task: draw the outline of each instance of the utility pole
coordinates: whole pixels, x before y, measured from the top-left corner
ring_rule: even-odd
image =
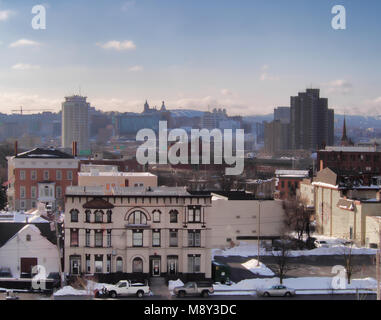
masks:
[[[258,203],[259,210],[258,217],[258,230],[257,235],[258,233],[257,242],[257,266],[260,266],[260,223],[261,207],[261,200],[259,200]]]
[[[60,282],[60,286],[62,289],[63,282],[64,278],[63,280],[62,263],[61,255],[60,238],[61,238],[59,234],[58,228],[57,217],[54,217],[55,228],[56,232],[56,236],[57,246],[59,261],[59,266]]]

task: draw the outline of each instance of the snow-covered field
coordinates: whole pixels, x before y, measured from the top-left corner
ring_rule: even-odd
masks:
[[[262,263],[260,262],[258,267],[258,260],[254,259],[252,259],[248,261],[241,265],[250,271],[254,274],[264,276],[274,276],[274,274],[272,270],[268,268]]]
[[[327,248],[325,247],[316,248],[311,250],[293,250],[289,252],[290,257],[306,256],[329,255],[341,255],[350,249],[346,246],[341,244],[336,244],[335,242],[331,242]],[[212,258],[215,256],[240,256],[245,257],[256,256],[258,252],[257,246],[258,245],[244,242],[241,242],[239,245],[231,248],[221,249],[212,249]],[[360,248],[353,246],[352,251],[352,255],[374,255],[377,253],[377,249],[365,248]],[[260,248],[260,255],[264,256],[268,256],[272,255],[272,251],[266,251],[265,248]]]
[[[298,294],[323,294],[332,293],[333,284],[332,286],[333,277],[303,277],[301,278],[292,278],[284,279],[283,284],[288,287],[296,290]],[[228,286],[227,285],[215,284],[214,287],[216,296],[220,294],[219,290],[230,291],[230,294],[242,294],[248,292],[252,293],[257,290],[263,290],[279,283],[279,278],[275,277],[274,278],[260,279],[247,279],[235,284]],[[357,289],[377,289],[377,281],[372,278],[366,278],[364,279],[353,279],[350,285],[346,284],[345,285],[345,293],[355,293]],[[334,293],[343,293],[344,291],[341,290]]]

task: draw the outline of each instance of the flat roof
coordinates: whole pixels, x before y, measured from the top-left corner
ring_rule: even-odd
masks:
[[[81,176],[114,176],[133,177],[155,177],[157,176],[153,174],[148,172],[123,172],[107,171],[98,172],[100,171],[94,171],[92,172],[79,172],[78,175]]]
[[[143,196],[147,197],[164,196],[172,196],[174,197],[179,196],[200,197],[211,196],[209,195],[193,195],[187,191],[185,187],[147,187],[149,188],[141,187],[114,187],[110,189],[112,190],[107,190],[103,187],[99,186],[69,186],[66,190],[66,196],[127,196]]]

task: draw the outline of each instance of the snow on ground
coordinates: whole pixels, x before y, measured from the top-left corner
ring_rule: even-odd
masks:
[[[84,290],[74,289],[74,288],[70,286],[66,286],[54,293],[54,296],[68,296],[72,295],[79,296],[86,296],[90,295],[90,292],[86,290]]]
[[[258,245],[244,242],[241,242],[239,245],[231,248],[221,249],[212,249],[212,260],[214,256],[240,256],[245,257],[256,256],[258,252],[257,246]],[[323,247],[317,248],[310,250],[293,250],[288,253],[292,257],[305,256],[328,255],[342,255],[344,252],[349,250],[349,247],[345,246],[341,244],[333,244],[327,248]],[[365,248],[360,248],[353,246],[352,251],[352,255],[374,255],[377,253],[377,249]],[[272,255],[272,251],[266,251],[265,248],[260,248],[260,256],[267,256]]]
[[[184,285],[184,283],[179,279],[177,280],[170,280],[168,284],[168,288],[171,292],[175,287],[180,287]]]
[[[260,262],[258,266],[258,260],[254,259],[252,259],[244,263],[242,263],[243,268],[244,267],[253,273],[253,274],[265,276],[274,276],[274,274],[272,270],[268,268],[264,264]]]
[[[332,286],[333,277],[302,277],[300,278],[292,278],[284,279],[283,284],[288,287],[297,290],[304,290],[302,291],[297,291],[297,294],[322,294],[331,293],[333,285]],[[226,291],[234,291],[230,294],[238,293],[243,294],[243,292],[251,292],[257,290],[262,290],[270,287],[279,284],[279,278],[275,277],[274,278],[260,279],[247,279],[229,286],[220,284],[215,284],[214,286],[215,294],[218,295],[223,292],[218,292],[219,290]],[[349,290],[344,293],[355,293],[356,289],[377,289],[377,281],[372,278],[366,278],[364,279],[353,279],[350,285],[345,283],[345,289]],[[336,291],[337,294],[344,291]],[[227,294],[224,291],[223,294]]]

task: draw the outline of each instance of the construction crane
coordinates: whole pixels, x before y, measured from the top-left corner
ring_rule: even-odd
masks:
[[[53,109],[29,109],[25,110],[21,105],[20,108],[21,109],[13,110],[12,111],[13,114],[18,114],[22,115],[27,112],[27,113],[30,112],[38,112],[38,111],[40,112],[53,111]]]

